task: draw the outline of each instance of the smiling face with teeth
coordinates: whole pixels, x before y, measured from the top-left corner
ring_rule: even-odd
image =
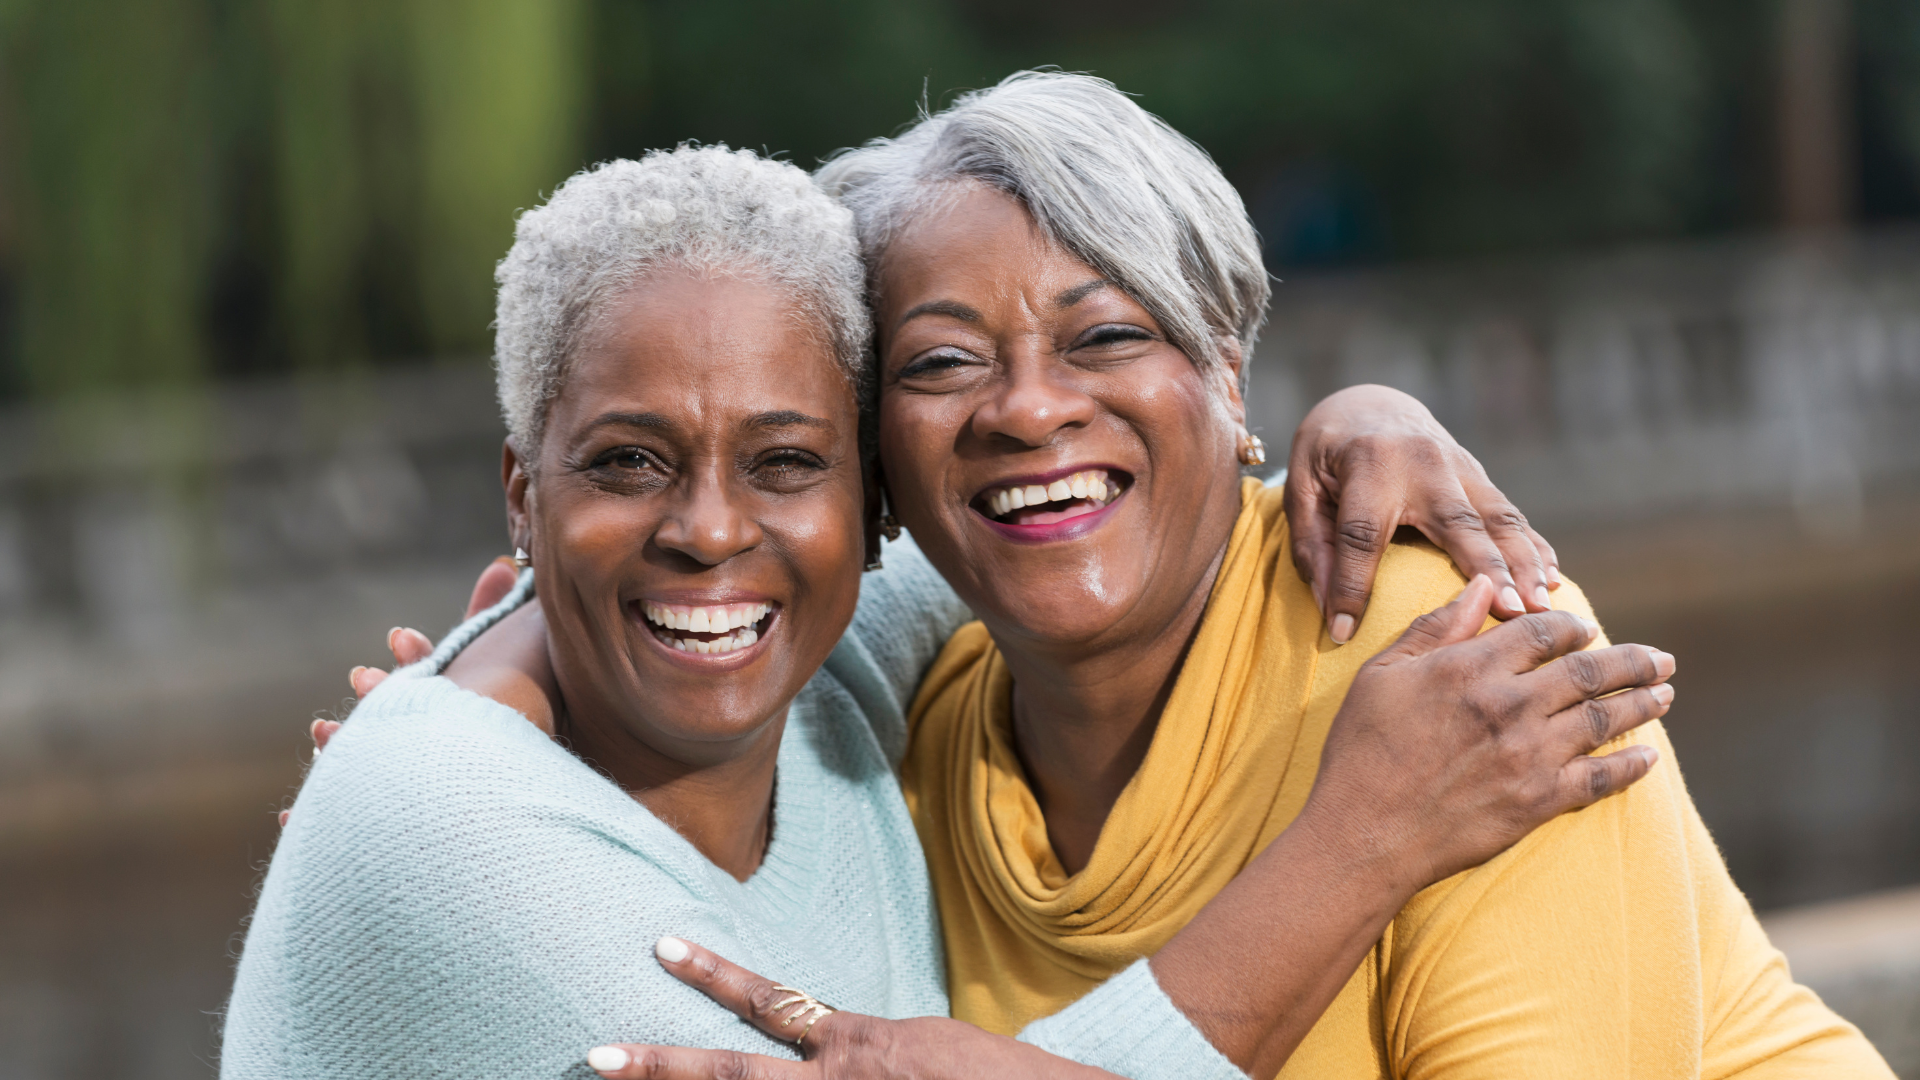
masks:
[[[604,309],[596,329],[577,350],[549,413],[534,477],[526,475],[510,444],[505,457],[514,540],[532,552],[554,665],[574,749],[626,783],[649,776],[666,783],[690,766],[712,765],[777,745],[788,703],[818,668],[852,617],[863,560],[863,482],[857,449],[858,416],[853,394],[824,339],[777,289],[743,278],[665,271],[644,279]]]
[[[1237,343],[1222,341],[1231,362],[1218,372],[1205,371],[1172,343],[1145,307],[1041,232],[1020,202],[977,184],[903,229],[882,258],[879,294],[881,458],[894,512],[1015,662],[1023,644],[1044,649],[1098,649],[1131,639],[1150,644],[1195,623],[1240,507],[1237,440],[1245,418],[1237,386]]]

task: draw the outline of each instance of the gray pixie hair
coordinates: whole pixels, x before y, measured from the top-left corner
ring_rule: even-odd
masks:
[[[499,401],[517,450],[530,464],[536,459],[550,403],[559,392],[573,354],[607,303],[648,273],[671,268],[760,279],[791,294],[803,315],[821,332],[861,401],[868,373],[870,320],[864,300],[864,271],[850,213],[823,193],[802,169],[739,149],[686,146],[648,153],[642,160],[615,160],[581,171],[562,184],[543,205],[518,217],[513,246],[496,268],[497,295],[495,357]]]
[[[838,154],[815,173],[820,184],[853,211],[865,254],[876,272],[890,243],[913,218],[945,205],[954,183],[981,182],[1020,200],[1046,234],[1146,307],[1176,346],[1206,369],[1223,362],[1218,338],[1234,338],[1250,361],[1271,292],[1258,238],[1238,194],[1205,151],[1101,78],[1058,71],[1022,71],[989,88],[968,93],[893,139],[883,138]]]

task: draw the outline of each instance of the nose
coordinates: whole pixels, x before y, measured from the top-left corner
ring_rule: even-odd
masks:
[[[686,557],[703,566],[716,566],[759,545],[765,535],[750,509],[742,504],[743,495],[717,475],[708,473],[684,480],[677,488],[677,497],[655,530],[654,541],[663,549]]]
[[[1072,370],[1046,351],[1038,348],[1011,350],[993,392],[973,413],[969,427],[975,435],[989,442],[1011,442],[1027,448],[1046,446],[1065,428],[1086,426],[1093,421],[1097,408],[1096,402],[1075,383]]]

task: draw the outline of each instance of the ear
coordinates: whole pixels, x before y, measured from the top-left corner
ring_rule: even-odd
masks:
[[[1230,418],[1234,424],[1244,430],[1246,422],[1246,408],[1241,388],[1245,359],[1244,350],[1238,338],[1225,335],[1215,338],[1221,362],[1217,372],[1221,381],[1222,399],[1228,407]]]
[[[503,440],[502,455],[502,475],[511,543],[516,547],[531,551],[533,547],[533,523],[535,494],[532,488],[530,475],[514,444],[512,437]]]

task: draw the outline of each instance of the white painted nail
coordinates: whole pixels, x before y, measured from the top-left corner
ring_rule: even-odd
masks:
[[[690,946],[683,940],[676,937],[667,936],[660,938],[656,944],[656,954],[659,959],[671,963],[678,963],[684,961],[690,954]]]
[[[1517,612],[1524,612],[1525,608],[1518,593],[1512,586],[1503,589],[1500,595],[1500,602],[1502,607],[1507,610]]]
[[[602,1073],[617,1071],[626,1067],[631,1059],[627,1051],[615,1046],[600,1046],[589,1051],[586,1060],[590,1068]]]

